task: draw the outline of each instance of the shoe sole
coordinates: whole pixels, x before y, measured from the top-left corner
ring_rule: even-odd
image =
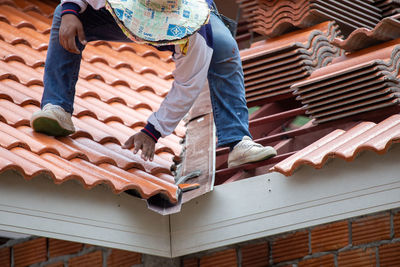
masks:
[[[244,164],[257,162],[265,160],[273,157],[277,155],[276,151],[272,148],[265,152],[265,155],[261,155],[259,154],[255,155],[251,155],[245,159],[240,159],[230,162],[228,168],[236,167]],[[262,154],[264,154],[263,152]]]
[[[45,117],[40,117],[33,120],[32,125],[33,128],[36,132],[40,132],[51,136],[67,136],[75,132],[65,129],[59,124],[57,120],[51,118]]]

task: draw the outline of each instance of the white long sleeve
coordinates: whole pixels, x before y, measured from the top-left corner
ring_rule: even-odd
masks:
[[[184,55],[177,51],[174,56],[174,60],[176,64],[176,68],[173,74],[175,79],[169,92],[161,104],[160,108],[149,117],[148,122],[152,124],[163,137],[172,133],[178,124],[192,106],[194,102],[202,90],[205,84],[213,51],[207,44],[205,39],[201,34],[197,33],[189,38],[189,44],[187,54]]]

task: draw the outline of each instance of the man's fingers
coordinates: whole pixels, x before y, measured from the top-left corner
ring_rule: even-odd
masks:
[[[76,41],[76,36],[80,40],[82,44],[86,44],[85,37],[82,24],[79,18],[72,14],[67,14],[62,17],[59,33],[59,37],[60,43],[64,49],[72,53],[80,54],[80,50],[77,48]]]
[[[141,150],[141,157],[144,161],[148,160],[152,161],[154,157],[155,143],[152,139],[145,134],[141,132],[138,133],[130,137],[125,143],[123,147],[124,148],[129,148],[127,149],[134,147],[133,153],[135,153],[135,154]]]
[[[151,152],[149,156],[149,160],[152,161],[153,161],[154,157],[155,144],[154,146],[153,144],[151,151]]]
[[[82,25],[80,28],[79,26],[77,30],[78,36],[78,38],[80,42],[82,45],[86,45],[87,43],[84,31]]]
[[[143,142],[144,140],[143,145],[141,156],[141,157],[143,160],[147,160],[149,157],[150,149],[151,149],[148,142],[144,142],[146,141],[144,139]]]
[[[147,143],[144,143],[142,151],[142,159],[147,160],[151,158],[152,152],[152,147],[151,143],[145,142]]]
[[[134,151],[132,151],[136,154],[138,151],[142,149],[143,151],[143,144],[142,140],[140,140],[135,134],[134,145]],[[143,156],[143,152],[142,150],[142,154]]]
[[[61,46],[65,49],[66,49],[66,46],[65,39],[64,35],[60,34],[59,35],[59,41]]]
[[[134,136],[132,136],[124,143],[123,148],[128,149],[129,149],[133,148],[134,144]]]
[[[69,51],[76,54],[80,54],[80,52],[76,45],[76,41],[74,35],[73,37],[71,36],[68,41],[68,43]]]

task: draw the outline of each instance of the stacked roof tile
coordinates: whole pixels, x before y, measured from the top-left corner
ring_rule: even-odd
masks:
[[[400,15],[398,14],[391,17],[384,18],[378,23],[374,29],[360,28],[354,31],[344,40],[340,38],[335,38],[332,42],[332,44],[345,50],[349,52],[353,52],[359,50],[384,42],[400,38]]]
[[[327,20],[334,20],[340,25],[341,29],[346,35],[359,27],[372,28],[380,21],[382,11],[374,5],[374,1],[370,0],[366,1],[358,0],[351,1],[347,0],[342,0],[338,1],[334,0],[244,0],[237,0],[237,2],[244,12],[244,16],[251,25],[253,31],[264,36],[273,37],[277,36],[294,28],[305,28]]]
[[[308,77],[315,70],[330,63],[332,59],[341,55],[342,51],[329,42],[340,35],[340,31],[334,22],[325,22],[318,25],[299,31],[264,41],[256,42],[251,48],[241,51],[245,79],[246,97],[249,104],[262,101],[264,103],[275,100],[278,98],[292,97],[290,86],[294,83]]]
[[[177,203],[180,193],[170,169],[171,165],[178,159],[181,152],[180,142],[185,130],[182,124],[178,126],[174,134],[159,141],[156,147],[156,154],[153,162],[146,162],[129,150],[120,148],[122,144],[145,124],[147,117],[158,107],[171,86],[173,65],[170,52],[160,52],[154,48],[135,44],[120,44],[108,42],[96,42],[87,46],[84,53],[76,95],[73,121],[77,129],[76,133],[68,137],[54,138],[33,131],[29,125],[31,114],[39,109],[43,86],[44,63],[51,24],[51,14],[55,8],[54,2],[17,0],[15,1],[2,1],[0,11],[0,173],[10,169],[18,170],[26,179],[30,179],[41,173],[49,174],[57,185],[71,179],[80,181],[85,188],[89,189],[99,184],[107,184],[116,194],[131,189],[140,197],[147,199],[154,197],[165,199],[172,203]]]
[[[400,139],[400,115],[396,114],[391,116],[385,120],[377,124],[370,122],[362,122],[349,130],[345,131],[339,129],[332,132],[299,152],[284,160],[272,167],[271,171],[279,172],[287,176],[292,175],[295,170],[300,166],[305,164],[313,166],[315,168],[322,168],[329,158],[340,158],[350,162],[362,151],[367,150],[371,150],[381,154],[385,153],[393,143],[398,143]]]
[[[386,17],[394,15],[400,13],[400,4],[398,0],[375,0],[375,1],[374,5],[383,11],[382,12],[383,17]]]
[[[390,3],[393,8],[396,1],[347,1],[290,0],[284,1],[270,0],[238,0],[246,19],[251,23],[252,31],[270,38],[253,44],[250,49],[241,51],[243,63],[247,98],[249,106],[261,106],[250,122],[250,129],[257,142],[275,147],[281,153],[276,158],[248,165],[235,169],[225,169],[222,158],[227,151],[220,148],[217,152],[217,166],[216,181],[223,183],[239,180],[249,176],[242,170],[251,170],[256,174],[261,174],[276,162],[277,172],[281,166],[278,162],[286,158],[296,159],[296,154],[302,163],[303,148],[336,129],[341,127],[348,129],[362,120],[379,121],[400,110],[398,79],[399,60],[398,33],[400,24],[396,15],[382,19],[382,7]],[[294,119],[288,114],[302,114],[303,110],[312,121],[295,129],[283,130]],[[375,133],[380,131],[375,126],[371,131],[356,140],[360,142],[367,140]],[[293,171],[292,166],[280,171],[287,173]],[[394,127],[390,134],[398,135],[398,128]],[[317,151],[315,155],[323,154],[324,151]],[[319,140],[314,147],[319,147]]]
[[[400,92],[398,75],[400,63],[400,39],[388,42],[341,57],[334,60],[333,64],[317,70],[307,79],[292,86],[294,93],[301,102],[309,115],[315,119],[315,123],[322,123],[356,115],[364,112],[378,110],[387,107],[400,104]]]

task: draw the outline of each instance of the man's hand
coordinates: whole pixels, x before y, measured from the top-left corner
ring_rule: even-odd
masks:
[[[150,137],[144,133],[143,132],[139,132],[129,138],[125,143],[123,147],[124,148],[130,149],[130,148],[134,147],[133,153],[135,153],[135,154],[140,150],[142,150],[141,154],[141,158],[144,160],[148,160],[148,158],[151,162],[154,158],[155,145],[155,141]]]
[[[75,37],[78,36],[79,41],[84,45],[87,43],[84,32],[82,24],[78,17],[72,14],[66,14],[62,16],[62,18],[59,33],[59,39],[60,43],[63,47],[63,48],[72,53],[80,54],[80,52],[76,45]]]

